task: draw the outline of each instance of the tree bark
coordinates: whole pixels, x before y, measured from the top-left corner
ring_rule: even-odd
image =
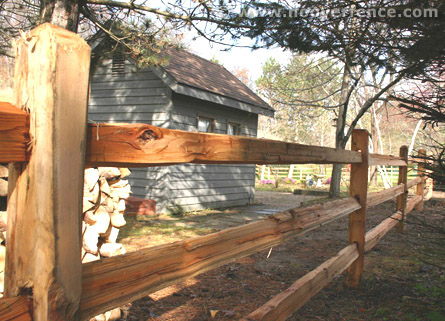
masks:
[[[73,32],[77,33],[78,29],[79,14],[80,0],[42,0],[40,6],[40,17],[42,22],[48,22],[54,25],[64,28]]]
[[[346,63],[345,66],[342,80],[341,99],[342,104],[341,104],[338,111],[338,115],[336,123],[336,136],[335,147],[341,149],[345,149],[346,144],[345,139],[345,133],[346,119],[348,107],[350,93],[351,71]],[[329,195],[332,198],[340,196],[340,188],[341,178],[342,164],[334,164],[332,172],[331,179]]]

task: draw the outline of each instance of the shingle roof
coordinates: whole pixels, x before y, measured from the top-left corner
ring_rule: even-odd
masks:
[[[235,76],[222,66],[207,60],[194,54],[182,49],[168,48],[165,53],[169,56],[168,64],[162,68],[175,79],[178,83],[182,84],[214,93],[240,101],[271,110],[273,109]]]

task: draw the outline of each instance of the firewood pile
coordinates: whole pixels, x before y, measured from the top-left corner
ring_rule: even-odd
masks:
[[[85,169],[84,182],[83,211],[82,232],[82,263],[98,260],[102,257],[107,257],[125,254],[125,249],[122,244],[116,242],[120,230],[126,223],[124,218],[125,204],[125,200],[129,197],[131,190],[127,180],[123,179],[131,173],[127,168],[103,167]],[[121,308],[117,308],[97,316],[90,321],[106,321],[117,320],[121,315]]]
[[[125,250],[122,244],[116,243],[119,231],[126,223],[124,218],[125,204],[125,200],[130,196],[130,186],[127,180],[122,179],[130,174],[129,170],[125,168],[105,167],[99,167],[85,170],[84,185],[83,211],[82,234],[83,244],[82,251],[82,263],[94,261],[104,257],[108,257],[118,255],[125,254]]]

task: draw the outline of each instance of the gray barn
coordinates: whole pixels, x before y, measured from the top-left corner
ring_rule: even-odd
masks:
[[[91,93],[89,107],[89,119],[98,122],[113,122],[146,123],[166,128],[237,135],[257,136],[258,114],[273,116],[273,109],[233,75],[221,66],[183,50],[170,49],[166,52],[170,58],[167,65],[138,71],[131,63],[118,56],[103,61],[99,67],[95,70],[91,80]],[[254,198],[255,165],[214,165],[184,164],[165,167],[139,168],[132,169],[132,174],[129,179],[134,196],[156,200],[158,213],[233,206],[251,203]]]

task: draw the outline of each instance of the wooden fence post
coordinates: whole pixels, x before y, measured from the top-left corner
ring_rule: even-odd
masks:
[[[425,167],[424,162],[426,161],[425,156],[426,158],[426,152],[423,148],[418,151],[418,156],[421,160],[418,163],[417,175],[420,177],[421,181],[417,186],[416,194],[422,197],[422,199],[415,207],[416,210],[421,211],[423,210],[424,195],[425,177]]]
[[[349,215],[349,230],[348,239],[349,243],[357,243],[359,252],[359,258],[348,268],[347,275],[347,286],[352,287],[356,287],[359,285],[363,269],[364,257],[364,249],[366,229],[365,227],[366,223],[367,192],[368,186],[368,155],[369,133],[365,130],[357,129],[352,132],[351,149],[355,151],[361,151],[362,155],[362,163],[354,164],[351,165],[350,187],[350,196],[355,197],[358,201],[361,207],[360,209],[354,212]]]
[[[10,164],[9,182],[8,223],[5,291],[7,296],[28,295],[33,297],[33,321],[60,320],[78,320],[82,278],[81,253],[81,220],[84,164],[85,160],[87,104],[90,56],[90,48],[78,35],[61,28],[48,24],[43,24],[17,40],[14,83],[14,97],[16,106],[30,113],[30,154],[28,163],[14,163]]]
[[[408,146],[401,146],[400,149],[399,155],[402,159],[406,161],[407,165],[405,166],[399,166],[398,185],[404,184],[404,193],[398,196],[396,200],[397,211],[402,211],[402,220],[397,226],[400,232],[401,231],[405,230],[406,209],[408,189],[407,186],[407,176],[408,154]]]

